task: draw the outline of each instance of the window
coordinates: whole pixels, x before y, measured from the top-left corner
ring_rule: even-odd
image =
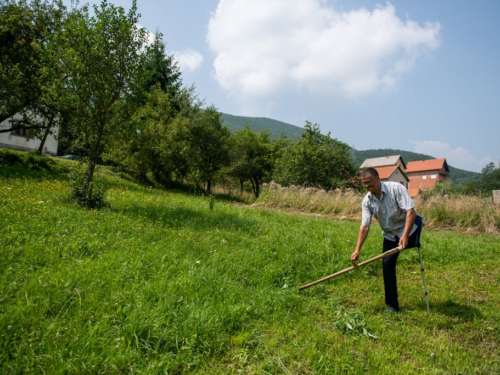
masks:
[[[422,175],[422,179],[427,179],[427,175]]]
[[[29,138],[31,137],[31,135],[29,129],[18,128],[14,130],[10,133],[13,135]]]
[[[431,179],[436,179],[436,174],[431,174]]]

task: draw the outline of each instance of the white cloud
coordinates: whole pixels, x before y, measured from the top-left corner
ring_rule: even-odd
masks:
[[[204,59],[202,55],[199,51],[189,48],[188,48],[181,52],[177,51],[172,52],[182,71],[193,71],[198,69],[201,65]]]
[[[377,6],[372,12],[364,8],[341,13],[320,0],[220,0],[218,6],[209,23],[207,39],[211,49],[216,55],[213,66],[215,78],[222,87],[242,102],[266,103],[273,95],[290,92],[337,95],[349,98],[357,98],[382,90],[393,90],[397,88],[401,76],[412,69],[418,57],[439,47],[440,24],[428,23],[422,26],[411,20],[402,20],[396,15],[394,6],[388,3],[384,6]]]
[[[448,164],[461,169],[478,172],[488,164],[493,161],[493,157],[489,154],[479,159],[471,153],[468,149],[461,147],[454,148],[448,144],[438,141],[428,140],[430,141],[410,141],[415,152],[433,156],[436,158],[446,158]]]

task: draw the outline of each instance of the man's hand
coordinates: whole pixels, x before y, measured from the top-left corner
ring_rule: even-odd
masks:
[[[409,237],[408,235],[404,235],[400,238],[399,242],[400,250],[401,251],[407,247],[409,242]]]
[[[357,261],[359,258],[359,250],[355,250],[352,254],[351,257],[351,261]]]

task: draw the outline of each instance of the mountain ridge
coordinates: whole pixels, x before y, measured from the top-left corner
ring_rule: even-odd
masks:
[[[253,117],[239,116],[221,113],[221,117],[223,124],[227,126],[230,131],[234,132],[243,129],[246,124],[250,129],[261,132],[265,130],[269,132],[272,138],[278,138],[283,132],[288,138],[299,139],[304,131],[303,128],[277,120],[265,117]],[[440,158],[429,155],[416,153],[414,152],[396,149],[375,149],[361,150],[351,149],[353,164],[359,167],[365,159],[379,157],[394,155],[401,155],[405,163],[412,161],[426,160]],[[465,184],[472,181],[477,181],[481,174],[476,172],[469,171],[454,167],[448,164],[450,170],[449,179],[456,184]]]

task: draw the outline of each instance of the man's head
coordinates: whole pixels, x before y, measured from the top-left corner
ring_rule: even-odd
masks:
[[[380,188],[380,184],[379,175],[376,169],[371,167],[363,170],[361,174],[361,179],[364,186],[367,190],[371,192],[378,191]]]

